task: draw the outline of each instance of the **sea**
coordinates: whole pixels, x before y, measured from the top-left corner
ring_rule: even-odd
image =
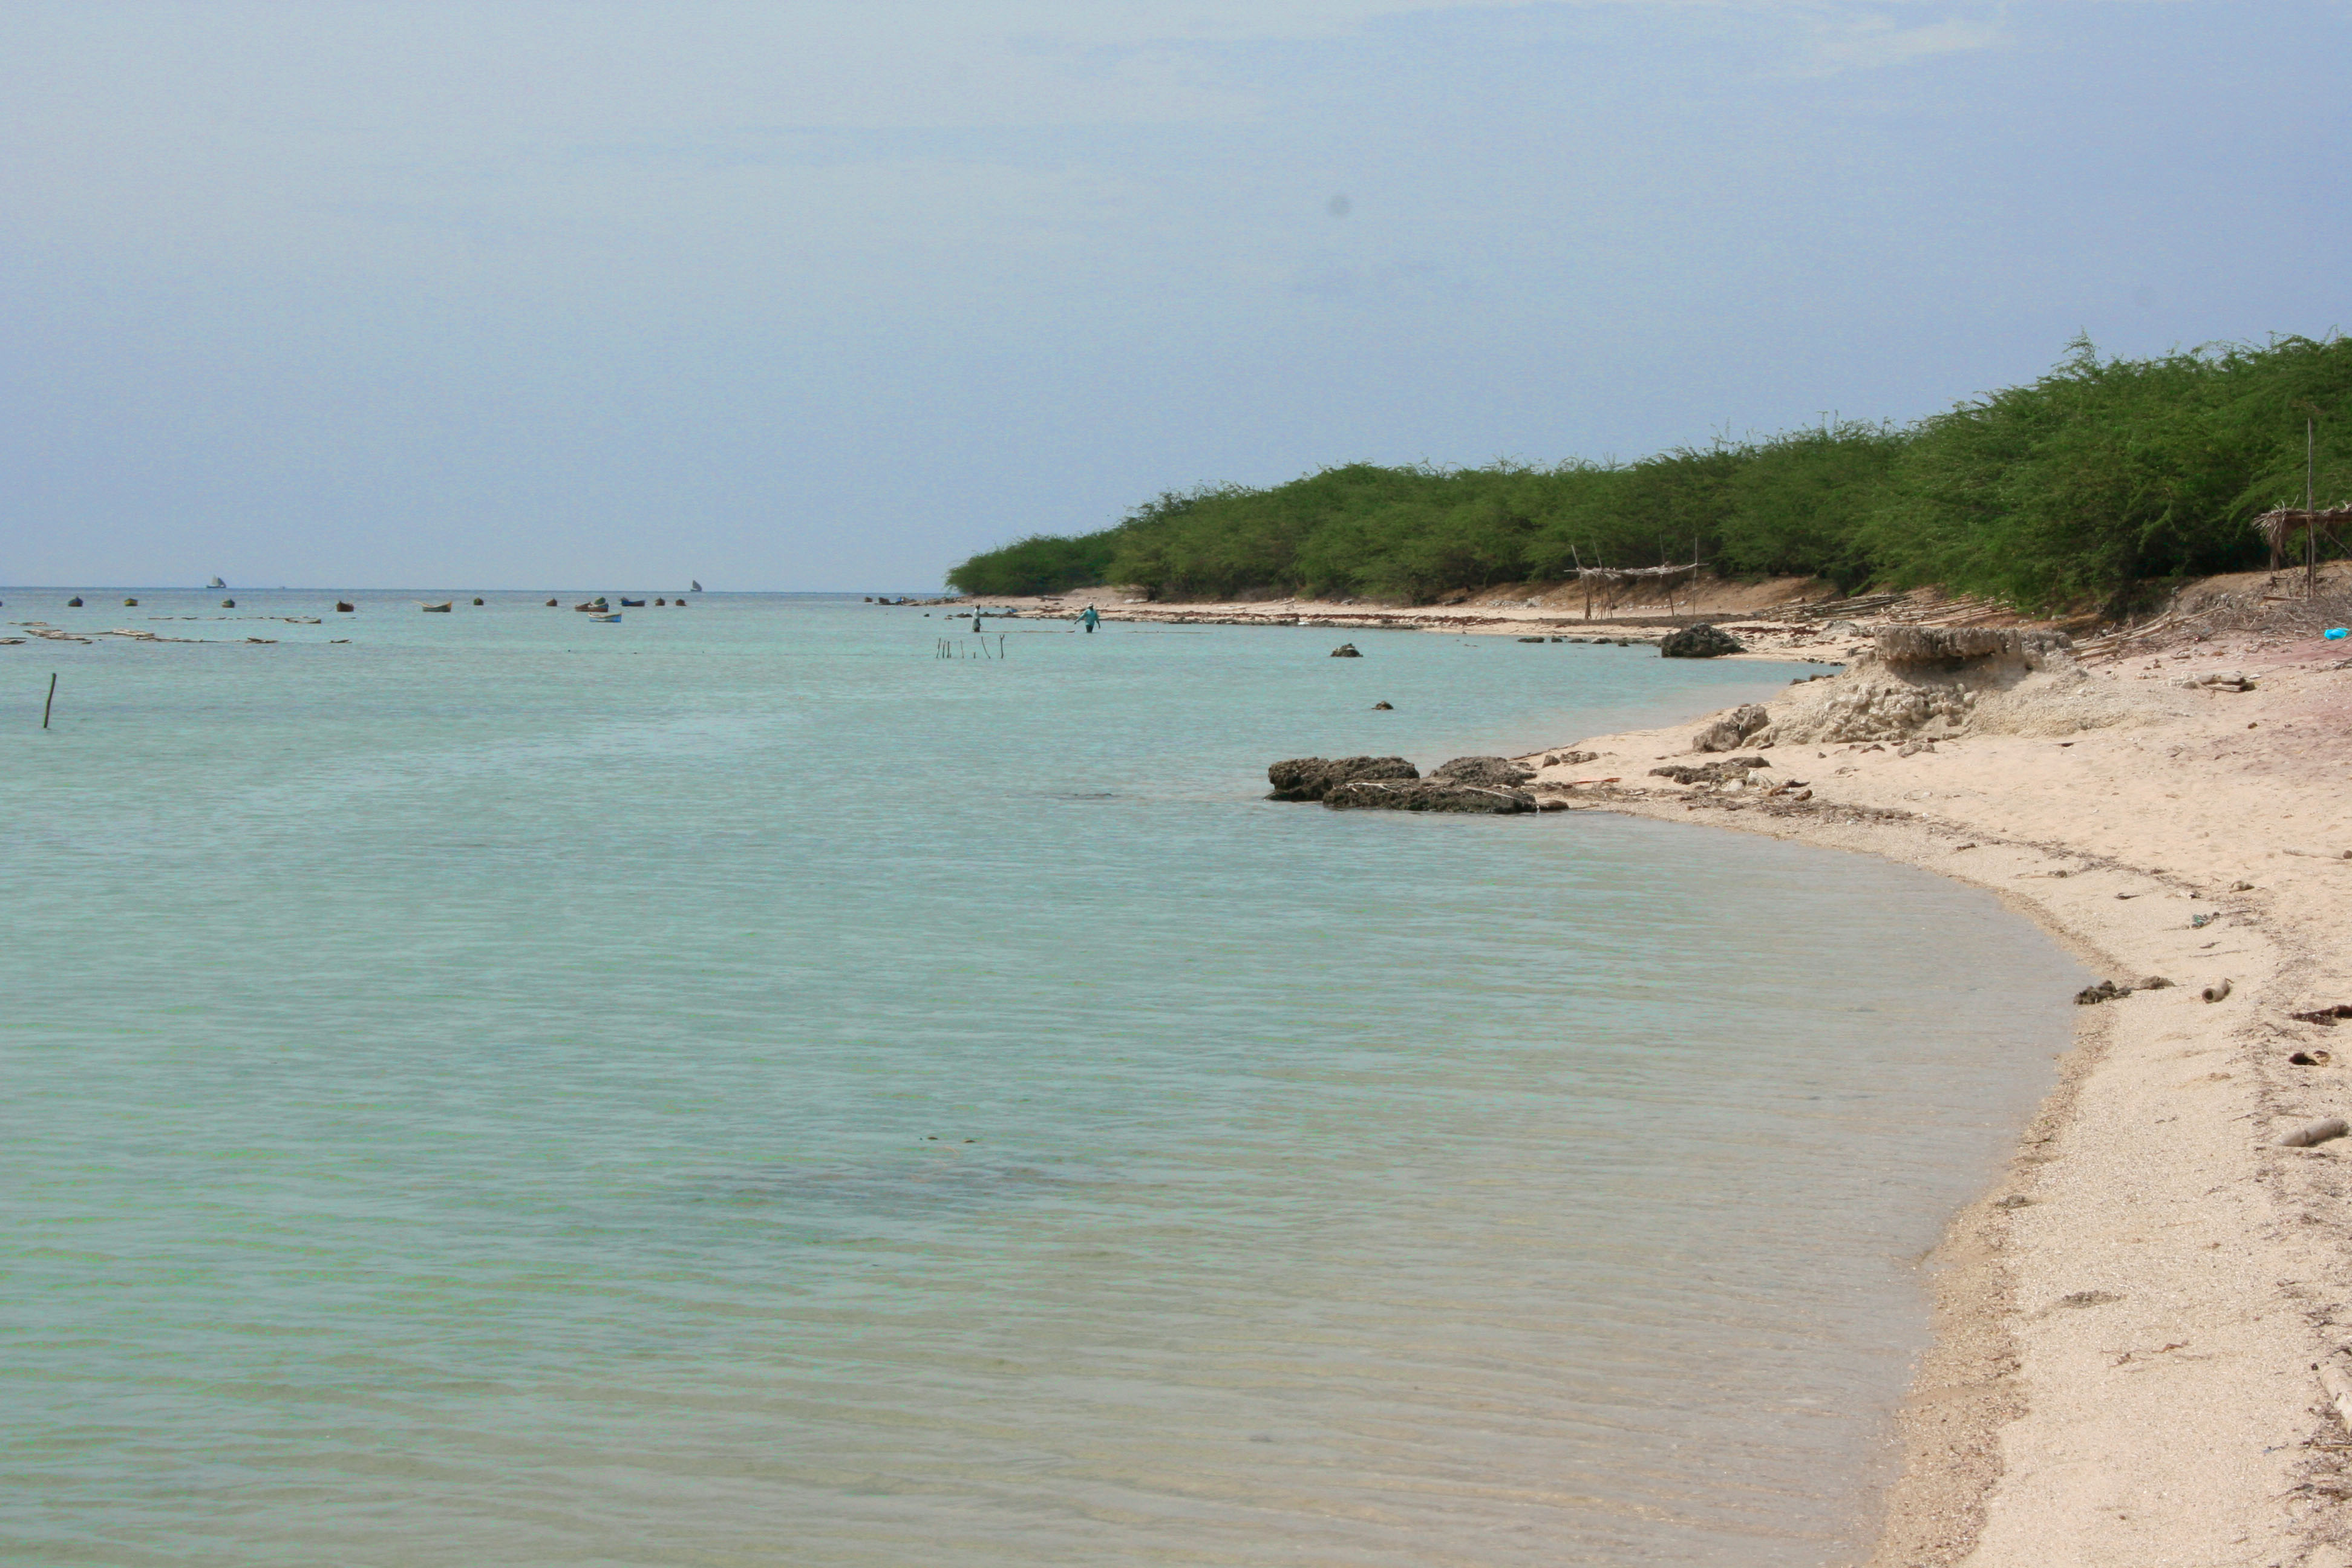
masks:
[[[703,594],[593,623],[569,591],[300,593],[0,588],[0,625],[155,636],[0,646],[0,1560],[131,1565],[1180,1565],[1834,1564],[1864,1552],[1894,1458],[1889,1422],[1930,1330],[1924,1258],[1954,1210],[1991,1184],[2065,1047],[2077,964],[1989,895],[1900,866],[1699,826],[1582,813],[1493,818],[1348,812],[1265,800],[1266,764],[1293,755],[1517,753],[1761,698],[1816,668],[1660,660],[1653,649],[1408,632],[982,620],[845,596]],[[1781,750],[1780,773],[1836,766]]]

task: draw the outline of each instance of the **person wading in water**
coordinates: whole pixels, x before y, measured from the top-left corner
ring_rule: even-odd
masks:
[[[1095,606],[1089,605],[1085,609],[1080,618],[1085,632],[1092,634],[1099,621],[1099,616]]]

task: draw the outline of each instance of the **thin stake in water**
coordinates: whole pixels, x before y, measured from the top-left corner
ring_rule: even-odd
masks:
[[[53,672],[51,677],[44,707],[42,728],[46,730],[50,727],[50,717],[58,679],[57,673]]]

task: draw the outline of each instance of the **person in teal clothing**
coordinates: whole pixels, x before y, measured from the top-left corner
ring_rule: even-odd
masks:
[[[1100,617],[1095,606],[1088,605],[1084,610],[1080,618],[1085,632],[1091,634],[1096,628]]]

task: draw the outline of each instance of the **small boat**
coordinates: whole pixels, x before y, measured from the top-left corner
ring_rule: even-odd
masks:
[[[213,589],[224,589],[226,585],[225,582],[219,575],[214,575],[206,586]]]
[[[591,618],[593,622],[611,624],[622,622],[622,615],[618,612],[610,612],[592,615]]]
[[[623,597],[620,602],[621,605],[625,607],[645,607],[646,602],[641,598],[634,600]]]
[[[419,607],[425,613],[452,613],[453,602],[444,602],[436,605],[425,605]]]
[[[352,603],[338,600],[335,605],[335,612],[340,613],[353,613],[355,607]]]
[[[690,580],[690,584],[691,591],[698,593],[704,592],[703,588],[698,580]]]

